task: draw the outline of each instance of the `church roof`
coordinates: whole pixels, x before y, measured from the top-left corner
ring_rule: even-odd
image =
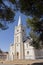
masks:
[[[19,16],[18,25],[18,26],[22,24],[21,17],[22,16]]]
[[[26,40],[22,41],[25,42],[29,39],[29,40],[32,39],[28,36],[27,35]]]
[[[11,44],[12,47],[14,44]]]

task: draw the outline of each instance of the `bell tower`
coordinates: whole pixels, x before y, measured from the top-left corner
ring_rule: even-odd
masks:
[[[18,24],[19,25],[15,27],[14,39],[15,51],[15,59],[23,59],[24,57],[24,52],[23,49],[24,51],[24,46],[23,42],[25,41],[26,37],[26,32],[25,28],[26,30],[25,26],[23,26],[21,18],[21,16],[19,16]]]

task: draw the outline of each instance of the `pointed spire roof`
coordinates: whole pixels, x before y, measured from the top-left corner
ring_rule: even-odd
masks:
[[[18,26],[22,24],[21,17],[22,16],[19,16],[18,25]]]

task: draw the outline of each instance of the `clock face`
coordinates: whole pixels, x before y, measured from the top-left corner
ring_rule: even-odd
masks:
[[[17,32],[19,31],[18,29]]]
[[[16,46],[19,47],[21,45],[17,43]]]
[[[23,31],[24,33],[24,30]]]

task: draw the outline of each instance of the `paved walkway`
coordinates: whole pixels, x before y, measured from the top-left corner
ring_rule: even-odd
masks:
[[[4,64],[11,64],[22,65],[26,65],[31,64],[29,65],[36,63],[43,63],[43,59],[41,60],[20,60],[8,61],[4,62]]]

